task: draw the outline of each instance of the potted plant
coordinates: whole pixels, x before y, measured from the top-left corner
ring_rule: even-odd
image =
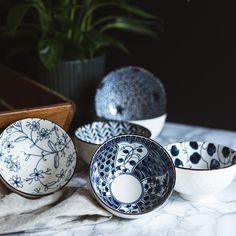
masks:
[[[129,52],[126,47],[117,37],[112,36],[113,31],[122,30],[157,37],[156,30],[152,27],[157,25],[158,18],[143,10],[129,3],[125,0],[21,0],[8,7],[6,25],[2,29],[2,36],[12,37],[13,42],[8,53],[12,55],[21,53],[35,55],[39,60],[41,69],[36,74],[40,75],[40,81],[74,100],[77,106],[80,115],[87,120],[93,106],[94,93],[97,86],[104,73],[104,57],[106,50],[111,47],[115,47],[125,52]]]

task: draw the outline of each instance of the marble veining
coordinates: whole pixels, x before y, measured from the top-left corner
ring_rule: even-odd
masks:
[[[235,236],[236,210],[236,177],[231,185],[209,202],[192,202],[182,199],[175,191],[164,208],[156,211],[150,216],[139,219],[131,220],[120,219],[116,217],[109,221],[104,223],[91,226],[86,226],[58,232],[42,232],[31,234],[20,234],[26,236],[32,235],[37,236],[41,235],[44,236],[54,235],[61,236],[70,236],[79,235],[88,236],[93,235],[100,236],[111,235],[116,236],[121,235],[158,236],[174,236],[178,235],[185,236],[206,236]],[[236,132],[227,131],[172,123],[166,123],[161,135],[155,140],[164,145],[179,141],[198,140],[223,144],[236,150]],[[69,185],[76,186],[85,186],[87,174],[82,172],[81,175],[73,178]]]

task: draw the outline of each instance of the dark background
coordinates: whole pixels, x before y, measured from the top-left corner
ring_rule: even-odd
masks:
[[[148,0],[136,1],[132,0],[135,4],[140,6],[156,15],[161,17],[164,21],[164,31],[160,35],[160,41],[145,37],[125,33],[117,35],[123,39],[130,51],[129,56],[117,51],[107,55],[107,64],[106,73],[119,67],[129,65],[135,65],[140,66],[149,70],[157,76],[163,83],[166,89],[168,102],[167,112],[169,121],[185,123],[232,130],[236,130],[236,110],[235,106],[236,98],[235,86],[236,74],[236,8],[232,1],[214,1],[207,0],[203,1],[197,0],[184,1],[180,0],[173,1],[163,0]]]
[[[160,41],[156,41],[147,37],[123,35],[128,47],[132,53],[129,56],[119,53],[108,55],[107,66],[108,71],[121,66],[128,65],[136,65],[144,67],[152,72],[161,79],[167,91],[168,105],[167,112],[169,121],[179,122],[225,129],[236,130],[236,90],[235,92],[236,79],[236,6],[230,1],[201,1],[197,0],[187,1],[150,0],[148,1],[132,1],[146,9],[163,18],[164,22],[164,31],[160,36]]]

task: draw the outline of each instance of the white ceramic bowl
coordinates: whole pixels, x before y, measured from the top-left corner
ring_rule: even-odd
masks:
[[[223,190],[231,183],[235,176],[236,172],[236,152],[229,148],[219,144],[204,142],[189,141],[187,142],[183,142],[166,145],[165,148],[171,156],[176,168],[176,181],[175,190],[179,192],[181,196],[185,199],[193,201],[200,201],[207,200],[216,194]]]
[[[97,148],[103,143],[112,137],[124,134],[135,134],[147,137],[149,138],[151,136],[151,132],[146,128],[140,125],[134,124],[128,122],[114,121],[96,121],[98,122],[93,122],[80,127],[76,130],[74,135],[75,137],[75,142],[77,149],[78,155],[83,161],[89,165],[93,155]]]
[[[54,192],[66,185],[71,178],[74,172],[76,164],[76,152],[72,141],[68,134],[60,127],[56,124],[47,120],[36,118],[30,118],[26,119],[20,120],[8,126],[0,135],[0,170],[1,178],[6,186],[12,190],[26,197],[40,197]]]
[[[163,115],[155,118],[143,120],[131,120],[128,122],[140,125],[150,130],[152,134],[151,137],[152,138],[154,138],[158,136],[161,132],[164,126],[166,120],[167,114],[165,114]]]
[[[163,206],[167,201],[173,190],[175,182],[175,169],[172,161],[170,157],[163,147],[151,139],[136,135],[121,135],[108,140],[98,148],[93,157],[90,166],[90,171],[89,176],[93,194],[99,203],[106,209],[116,216],[129,219],[136,218],[146,215]]]

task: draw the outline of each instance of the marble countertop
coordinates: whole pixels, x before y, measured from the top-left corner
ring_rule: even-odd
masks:
[[[84,235],[84,236],[95,235],[101,236],[110,235],[116,236],[121,235],[156,236],[173,236],[177,235],[186,236],[190,235],[225,236],[232,236],[236,235],[235,225],[236,223],[236,177],[231,185],[226,189],[215,197],[215,199],[209,202],[192,202],[184,200],[175,192],[173,193],[165,207],[160,210],[158,210],[151,215],[140,219],[130,220],[121,219],[116,217],[113,218],[109,221],[95,225],[89,226],[85,226],[64,231],[56,232],[56,236],[61,236]],[[213,142],[223,144],[236,150],[236,132],[226,131],[172,123],[166,123],[165,127],[160,136],[155,139],[162,145],[179,141],[195,140]],[[86,184],[86,175],[81,175],[83,176],[73,178],[71,184],[74,185],[80,186]],[[32,235],[36,236],[41,235],[55,235],[55,232],[38,232],[40,233],[28,234],[20,234],[23,235]]]

